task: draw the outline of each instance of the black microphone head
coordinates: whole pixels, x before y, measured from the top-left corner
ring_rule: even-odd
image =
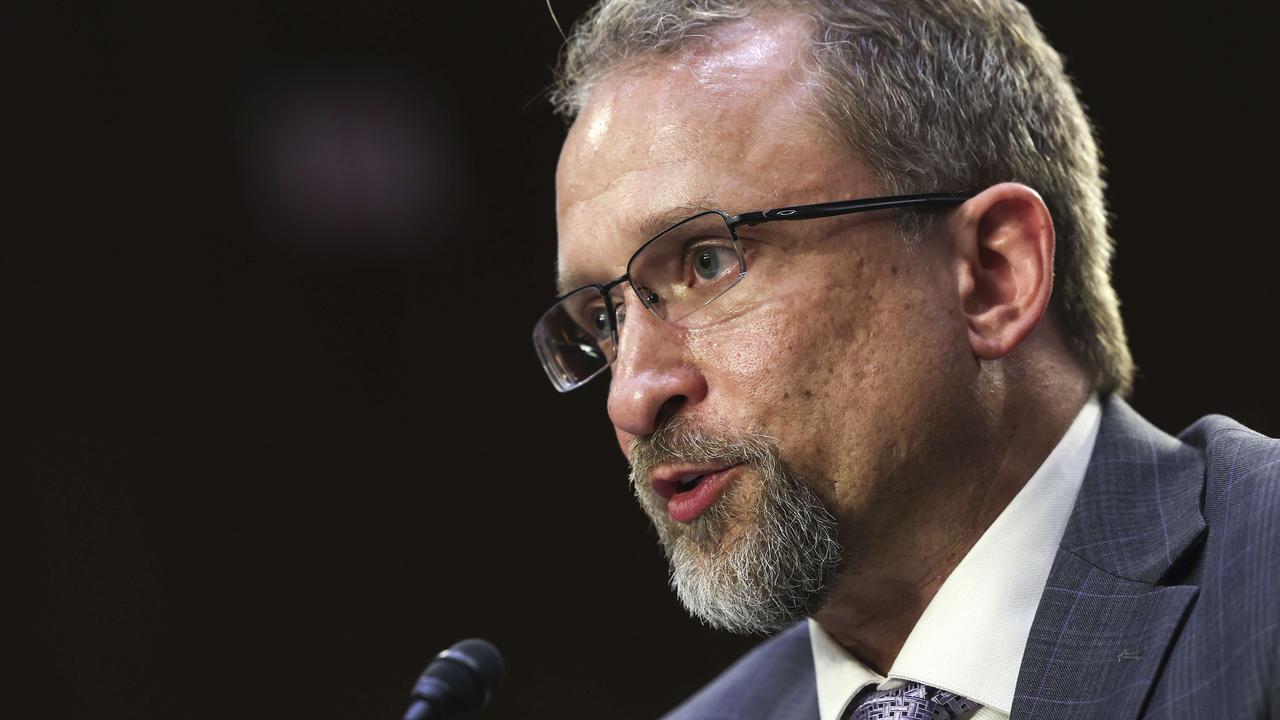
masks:
[[[488,704],[501,681],[505,670],[504,662],[496,647],[484,640],[475,638],[460,641],[435,657],[419,678],[410,696],[415,701],[405,718],[440,720],[470,720],[476,717]]]
[[[487,690],[487,694],[491,697],[493,693],[499,686],[504,676],[505,668],[505,663],[499,651],[492,643],[480,638],[471,638],[457,642],[444,653],[455,653],[471,659],[472,663],[471,669],[477,673],[482,680],[482,684]]]

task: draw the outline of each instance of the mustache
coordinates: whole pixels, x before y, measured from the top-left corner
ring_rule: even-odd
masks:
[[[752,431],[731,434],[713,432],[697,426],[687,419],[677,416],[666,422],[650,435],[634,438],[628,447],[633,481],[646,480],[653,469],[660,465],[681,462],[716,462],[757,464],[777,456],[778,444],[776,439],[766,434]]]

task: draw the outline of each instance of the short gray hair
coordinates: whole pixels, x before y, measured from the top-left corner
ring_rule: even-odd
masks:
[[[577,117],[595,84],[606,72],[704,40],[705,31],[768,9],[801,15],[812,19],[812,55],[820,117],[835,139],[863,158],[886,193],[979,190],[1002,181],[1021,182],[1039,191],[1051,213],[1056,227],[1055,290],[1050,306],[1078,359],[1092,373],[1096,391],[1128,395],[1135,372],[1109,271],[1113,245],[1108,233],[1101,162],[1091,126],[1057,52],[1047,42],[1025,7],[1010,0],[602,0],[577,22],[566,46],[550,100],[566,119]]]

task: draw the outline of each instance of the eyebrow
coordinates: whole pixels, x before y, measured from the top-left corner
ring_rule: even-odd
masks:
[[[635,225],[634,235],[641,239],[636,243],[632,252],[653,237],[673,225],[694,215],[707,211],[720,209],[704,198],[697,201],[674,206],[644,214]],[[591,273],[572,271],[562,273],[557,270],[556,286],[557,295],[561,296],[573,290],[589,284],[607,282],[615,277],[601,278]]]

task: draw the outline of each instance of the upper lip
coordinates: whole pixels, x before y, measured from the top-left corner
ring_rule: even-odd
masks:
[[[690,463],[676,464],[659,466],[650,473],[650,485],[657,493],[665,499],[669,499],[678,492],[682,481],[709,474],[722,471],[734,466],[735,463],[715,462],[698,464]]]

